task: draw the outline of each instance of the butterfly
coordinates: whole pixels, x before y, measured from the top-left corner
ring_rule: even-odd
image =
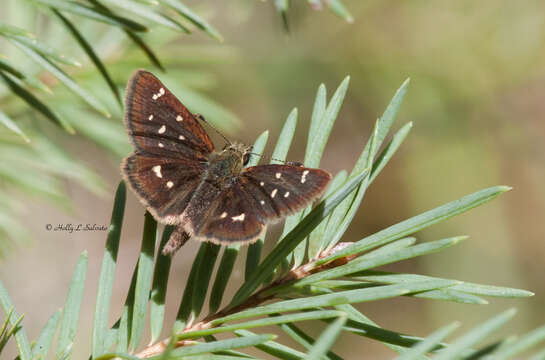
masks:
[[[124,180],[158,222],[177,226],[162,250],[163,254],[171,255],[191,237],[201,241],[209,241],[220,244],[251,243],[263,236],[266,224],[277,221],[306,207],[322,194],[332,177],[328,172],[296,165],[263,165],[246,167],[251,155],[251,147],[238,143],[229,143],[220,151],[216,151],[209,136],[199,122],[205,120],[202,116],[192,113],[150,72],[138,69],[128,82],[125,101],[126,109],[124,120],[130,140],[136,150],[122,161],[121,170]]]

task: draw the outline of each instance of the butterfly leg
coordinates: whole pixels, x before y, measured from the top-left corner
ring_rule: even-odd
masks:
[[[173,256],[177,251],[179,249],[189,240],[190,236],[187,232],[185,232],[181,226],[178,226],[172,233],[169,239],[165,245],[162,250],[162,254],[166,256]]]

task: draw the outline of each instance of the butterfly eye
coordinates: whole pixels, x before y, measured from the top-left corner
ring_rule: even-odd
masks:
[[[250,159],[250,155],[252,154],[249,153],[247,153],[243,155],[243,164],[245,167],[248,163]]]

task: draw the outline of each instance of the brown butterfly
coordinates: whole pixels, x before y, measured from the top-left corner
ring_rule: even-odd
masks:
[[[150,72],[139,70],[132,76],[127,85],[125,123],[135,151],[123,161],[121,168],[124,179],[153,216],[160,222],[178,226],[163,249],[163,254],[172,254],[191,237],[220,244],[253,243],[264,233],[266,223],[277,221],[304,208],[322,194],[331,178],[330,174],[322,170],[293,165],[262,165],[245,168],[249,160],[251,148],[240,143],[229,143],[222,151],[216,151],[208,135],[198,121],[205,118],[193,114]]]

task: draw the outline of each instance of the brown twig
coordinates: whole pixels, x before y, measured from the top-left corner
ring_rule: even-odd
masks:
[[[191,325],[183,329],[179,334],[181,334],[199,330],[207,329],[213,326],[211,324],[212,321],[259,305],[264,302],[273,299],[275,295],[269,295],[263,296],[264,292],[279,284],[275,282],[259,291],[237,306],[232,308],[227,307],[218,312],[208,316],[199,322]],[[169,343],[170,337],[149,346],[134,356],[140,358],[147,358],[163,353]],[[174,346],[175,349],[189,344],[191,342],[184,340],[180,340]]]
[[[352,256],[338,259],[333,261],[316,267],[314,264],[316,260],[323,258],[347,246],[347,243],[339,243],[330,250],[322,252],[318,258],[288,272],[281,278],[256,292],[242,303],[232,308],[227,307],[213,314],[209,315],[199,322],[194,324],[190,324],[179,333],[180,334],[211,328],[212,326],[212,321],[236,313],[255,307],[267,301],[274,299],[277,294],[277,290],[284,288],[287,284],[307,276],[308,275],[345,264],[356,256]],[[150,345],[136,355],[139,358],[146,358],[160,354],[164,352],[171,338],[167,338],[154,344]],[[196,343],[194,341],[180,340],[173,346],[176,348]],[[214,324],[215,327],[221,324]]]

